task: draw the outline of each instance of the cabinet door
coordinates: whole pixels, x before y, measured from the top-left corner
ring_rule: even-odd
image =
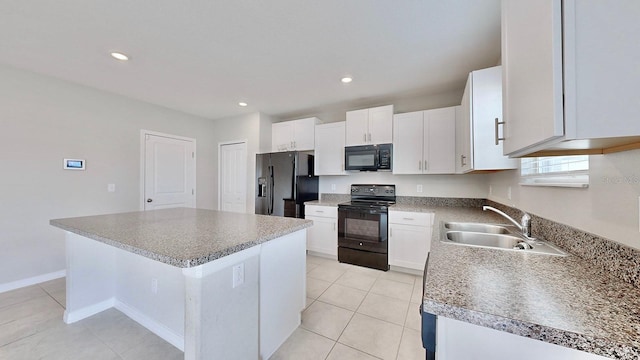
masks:
[[[393,174],[421,174],[423,170],[423,111],[414,112],[395,115],[393,119]]]
[[[564,136],[562,65],[562,35],[561,0],[526,0],[524,1],[502,1],[502,40],[503,108],[505,141],[504,142],[504,154],[510,154],[536,144]]]
[[[495,119],[502,122],[502,74],[501,66],[471,72],[470,78],[472,95],[470,96],[473,136],[471,143],[473,148],[471,162],[471,169],[477,170],[516,169],[518,164],[518,160],[509,158],[503,155],[503,145],[501,141],[496,144]],[[498,136],[503,137],[503,128],[499,126]]]
[[[340,122],[321,125],[317,125],[315,129],[315,154],[314,158],[316,175],[346,175],[344,168],[345,125],[345,122]]]
[[[464,173],[472,170],[473,154],[471,150],[472,145],[471,132],[472,125],[471,118],[471,100],[472,75],[470,72],[464,91],[461,104],[456,114],[456,156],[455,160],[456,166],[456,173]]]
[[[334,218],[327,218],[311,216],[306,216],[306,219],[313,220],[314,223],[312,227],[308,228],[307,233],[307,250],[334,256],[337,256],[337,220]]]
[[[389,224],[389,264],[415,270],[423,270],[426,262],[427,255],[430,249],[431,227],[427,227],[397,224]]]
[[[368,141],[368,109],[361,109],[363,110],[348,111],[346,114],[346,133],[345,142],[346,146],[365,145]]]
[[[292,149],[293,145],[294,124],[290,121],[285,122],[275,123],[272,126],[272,151],[277,152],[286,151]]]
[[[368,142],[372,144],[381,144],[392,143],[393,139],[392,135],[393,127],[393,105],[383,106],[369,109],[368,116],[369,120],[368,127]]]
[[[443,108],[430,110],[424,112],[424,159],[423,172],[426,174],[451,174],[455,173],[455,121],[456,107]]]
[[[307,118],[293,121],[294,125],[293,142],[294,140],[294,149],[300,151],[314,150],[315,138],[315,127],[317,118]]]

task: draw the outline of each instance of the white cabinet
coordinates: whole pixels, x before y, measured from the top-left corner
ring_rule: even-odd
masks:
[[[315,132],[315,144],[314,167],[315,175],[346,175],[344,168],[345,127],[345,122],[338,122],[320,125],[316,125]]]
[[[533,339],[448,318],[438,315],[436,326],[436,351],[438,360],[484,359],[501,360],[509,360],[513,359],[524,360],[551,359],[576,360],[605,360],[605,357]]]
[[[511,159],[503,155],[503,149],[502,142],[496,142],[496,138],[502,136],[495,122],[502,122],[502,74],[501,65],[491,68],[470,72],[465,88],[459,113],[456,118],[456,173],[463,173],[474,171],[513,169],[518,168],[518,160]]]
[[[389,216],[388,257],[390,265],[415,270],[423,270],[425,265],[426,259],[429,252],[432,232],[433,214],[429,213],[394,211],[389,211]]]
[[[307,231],[307,250],[337,258],[337,207],[312,205],[305,205],[305,219],[313,220],[314,224]]]
[[[305,118],[307,119],[302,119],[277,123],[272,124],[272,151],[275,152],[297,150],[301,151],[314,150],[315,130],[315,125],[321,121],[317,118]]]
[[[504,153],[513,156],[562,154],[564,150],[571,149],[573,154],[604,153],[640,147],[640,122],[637,117],[640,112],[640,87],[636,84],[640,74],[637,60],[640,56],[640,48],[636,45],[639,32],[640,1],[524,0],[520,1],[502,1],[502,43],[504,142]]]
[[[393,121],[393,174],[450,174],[455,172],[455,131],[456,107],[444,108],[400,114],[395,115]]]
[[[392,123],[393,115],[393,105],[388,105],[374,108],[351,111],[346,112],[346,146],[364,145],[371,144],[384,144],[392,142],[392,133],[393,127]]]

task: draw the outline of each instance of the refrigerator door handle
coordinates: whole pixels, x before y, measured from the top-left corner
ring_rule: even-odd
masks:
[[[269,215],[273,214],[274,200],[274,168],[273,166],[269,166],[269,174],[270,180],[269,189],[270,187],[269,196],[268,213]]]

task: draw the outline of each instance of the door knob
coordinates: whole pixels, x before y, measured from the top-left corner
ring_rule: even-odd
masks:
[[[149,197],[146,201],[149,203],[151,203],[153,200],[150,198]]]

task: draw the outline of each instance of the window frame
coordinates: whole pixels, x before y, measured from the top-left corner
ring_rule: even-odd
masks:
[[[569,155],[567,156],[537,157],[527,158],[522,158],[520,164],[520,180],[519,184],[523,186],[565,187],[572,188],[587,188],[589,185],[589,155]],[[545,167],[548,171],[544,170]]]

